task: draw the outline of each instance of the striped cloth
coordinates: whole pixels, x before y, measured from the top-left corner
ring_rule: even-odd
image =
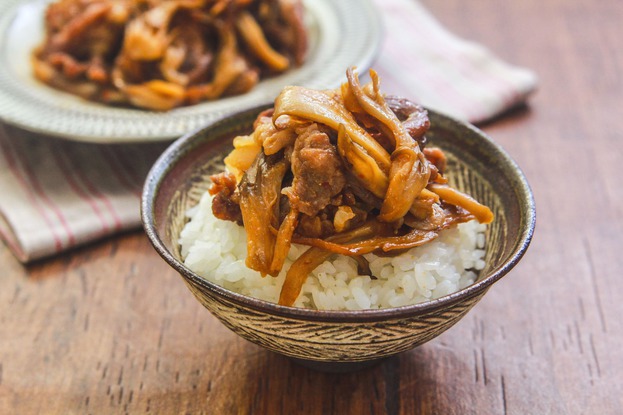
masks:
[[[151,165],[168,144],[164,143],[121,145],[103,145],[65,141],[28,132],[0,123],[0,235],[17,258],[24,263],[58,254],[67,250],[123,231],[140,227],[139,202],[143,181]],[[479,122],[489,119],[522,102],[536,88],[536,77],[529,71],[506,64],[479,45],[457,38],[441,26],[430,13],[414,0],[375,0],[385,19],[385,38],[379,57],[373,66],[381,76],[383,91],[408,97],[429,107],[472,122]]]
[[[18,259],[24,263],[52,255],[66,250],[140,225],[140,198],[145,175],[158,156],[169,143],[120,145],[104,145],[72,142],[23,131],[0,123],[0,235]]]

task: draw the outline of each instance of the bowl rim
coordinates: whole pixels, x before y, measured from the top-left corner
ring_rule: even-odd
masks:
[[[223,297],[234,303],[263,313],[302,320],[332,322],[369,322],[405,318],[430,313],[468,299],[481,295],[510,271],[521,259],[530,245],[536,225],[536,206],[531,188],[522,170],[506,151],[488,135],[474,125],[428,108],[425,109],[435,117],[469,130],[491,147],[495,155],[515,173],[518,185],[514,190],[525,199],[527,208],[519,212],[526,225],[520,230],[517,242],[507,261],[499,268],[484,278],[456,292],[425,302],[397,307],[380,309],[348,310],[317,310],[295,307],[285,306],[237,293],[229,290],[205,279],[187,267],[168,250],[156,230],[154,211],[155,200],[161,185],[175,164],[196,146],[206,141],[206,132],[229,122],[234,119],[256,114],[274,104],[271,102],[223,115],[205,125],[178,138],[159,156],[148,173],[143,189],[140,208],[141,219],[145,233],[158,254],[185,279],[208,290],[216,296]]]

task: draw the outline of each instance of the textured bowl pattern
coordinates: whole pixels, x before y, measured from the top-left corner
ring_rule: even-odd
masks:
[[[183,265],[177,241],[186,220],[185,211],[196,204],[209,185],[208,176],[223,169],[222,159],[231,148],[231,137],[251,130],[252,123],[262,106],[223,119],[174,143],[156,163],[148,177],[143,197],[142,213],[146,231],[159,254],[182,275],[189,288],[199,301],[226,326],[246,339],[273,351],[298,359],[320,362],[364,362],[378,359],[408,350],[432,339],[459,321],[482,297],[491,285],[508,272],[520,259],[530,243],[535,221],[534,202],[528,185],[521,171],[503,150],[476,128],[430,111],[431,129],[427,135],[431,144],[442,148],[448,157],[448,176],[451,183],[492,208],[496,218],[486,231],[486,264],[476,283],[456,293],[425,303],[392,309],[355,311],[318,311],[284,307],[230,292],[202,278]]]
[[[208,310],[218,317],[223,324],[244,338],[273,351],[298,359],[334,362],[339,361],[359,362],[378,359],[409,350],[434,338],[459,321],[480,298],[484,292],[479,295],[445,308],[407,317],[365,322],[349,322],[313,321],[285,316],[275,316],[260,310],[246,309],[241,312],[236,303],[189,283],[190,290]]]

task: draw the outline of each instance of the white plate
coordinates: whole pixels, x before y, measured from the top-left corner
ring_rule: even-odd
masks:
[[[43,40],[43,15],[49,0],[0,0],[0,120],[33,131],[74,140],[104,143],[170,140],[200,127],[221,114],[272,101],[284,85],[301,85],[321,89],[337,87],[344,79],[346,68],[355,64],[362,74],[371,64],[379,48],[381,37],[381,25],[379,13],[368,0],[305,0],[306,20],[310,38],[308,55],[305,64],[282,75],[262,81],[246,94],[162,112],[113,107],[91,102],[44,85],[33,78],[30,60],[31,50]]]

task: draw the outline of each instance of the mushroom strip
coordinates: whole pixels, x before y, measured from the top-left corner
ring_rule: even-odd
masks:
[[[290,115],[320,123],[326,125],[337,132],[341,123],[344,127],[345,131],[352,141],[363,148],[374,160],[383,171],[389,171],[390,166],[389,153],[361,127],[357,123],[352,114],[345,109],[339,102],[327,92],[313,90],[297,86],[285,87],[275,101],[275,111],[273,115],[273,122],[277,122],[278,118],[283,115]]]
[[[376,196],[382,199],[386,193],[389,182],[387,174],[381,170],[374,160],[363,148],[352,141],[347,135],[344,125],[340,124],[338,128],[338,133],[337,146],[339,154],[350,164],[355,172],[356,177],[360,180],[365,187]]]
[[[315,238],[294,238],[294,242],[300,244],[307,245],[341,255],[352,256],[358,256],[378,251],[387,252],[400,249],[409,249],[423,244],[432,240],[438,236],[438,233],[434,231],[425,231],[417,229],[412,229],[408,234],[400,236],[380,236],[353,243],[345,244],[340,244],[326,240]]]
[[[261,152],[244,176],[239,186],[240,198],[240,205],[244,226],[247,232],[247,245],[248,255],[246,261],[247,267],[255,270],[264,275],[268,274],[276,276],[280,270],[275,271],[272,266],[277,239],[273,231],[279,226],[275,224],[277,216],[276,211],[281,190],[282,181],[288,167],[286,161],[282,158],[275,161],[276,157],[266,158]]]
[[[288,271],[280,293],[278,304],[288,306],[292,306],[301,292],[302,287],[310,272],[311,272],[331,256],[332,252],[313,247],[306,251],[293,263]]]
[[[434,184],[430,184],[428,188],[448,203],[461,207],[471,213],[481,223],[487,224],[492,222],[494,218],[492,211],[487,206],[483,205],[472,198],[472,197],[446,185]]]
[[[237,24],[237,28],[241,33],[243,38],[253,53],[272,69],[279,71],[283,71],[289,67],[289,62],[288,58],[279,53],[272,48],[266,39],[259,24],[255,20],[250,13],[245,12],[240,15]]]
[[[287,215],[281,224],[277,233],[275,246],[273,256],[270,267],[270,275],[277,275],[281,270],[283,266],[291,245],[291,240],[298,222],[298,218],[299,212],[292,208]]]
[[[294,237],[293,242],[318,248],[338,254],[349,256],[358,256],[377,251],[386,252],[407,249],[422,245],[436,238],[439,232],[452,226],[473,219],[474,215],[469,212],[454,211],[455,209],[448,208],[444,213],[444,216],[441,222],[436,225],[434,231],[422,229],[414,228],[407,233],[399,236],[391,235],[391,229],[385,224],[375,221],[371,221],[357,230],[362,233],[369,233],[377,236],[351,243],[341,244],[332,241],[315,238]]]
[[[416,198],[425,187],[430,175],[428,164],[417,143],[409,134],[395,115],[387,105],[379,89],[379,80],[377,74],[371,69],[370,74],[373,82],[374,100],[365,94],[359,83],[358,75],[349,67],[347,74],[349,85],[360,106],[370,115],[389,128],[393,136],[395,148],[391,155],[391,167],[389,173],[389,183],[380,212],[379,219],[386,222],[392,222],[400,219],[408,212]]]
[[[311,247],[300,256],[291,266],[286,274],[286,277],[280,293],[279,304],[282,305],[292,306],[297,298],[308,275],[312,271],[333,254],[332,252],[316,247]],[[338,243],[342,243],[363,238],[370,237],[378,228],[374,225],[366,226],[328,238],[331,242]]]

